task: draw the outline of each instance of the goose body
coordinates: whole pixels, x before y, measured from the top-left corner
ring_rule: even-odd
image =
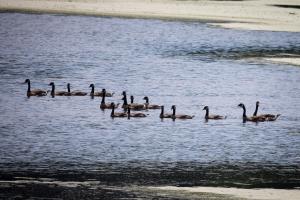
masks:
[[[82,92],[77,90],[71,92],[70,87],[70,83],[68,83],[67,86],[68,91],[67,95],[70,96],[85,96],[88,94],[86,92]]]
[[[64,91],[55,91],[55,86],[54,82],[50,82],[49,85],[50,86],[52,86],[51,95],[51,96],[55,97],[53,96],[67,96],[68,94],[68,92]]]
[[[161,106],[159,105],[152,104],[151,106],[149,103],[149,99],[146,95],[143,99],[146,101],[145,106],[146,109],[161,109]]]
[[[129,108],[133,110],[145,110],[145,106],[144,104],[140,104],[132,103],[128,104],[127,100],[127,96],[125,91],[123,91],[122,96],[123,94],[123,99],[122,97],[123,103],[122,108],[126,109]],[[131,97],[131,102],[133,102],[133,98],[134,99],[132,95]]]
[[[120,105],[119,104],[115,105],[113,103],[113,105],[110,103],[105,103],[106,91],[105,89],[102,89],[102,95],[103,93],[102,98],[102,100],[100,105],[100,109],[109,109],[116,108]]]
[[[266,118],[264,117],[256,116],[248,117],[246,114],[246,108],[244,104],[242,103],[241,102],[238,106],[242,108],[243,108],[243,122],[249,121],[256,122],[262,122],[266,121]]]
[[[173,112],[171,118],[174,119],[191,119],[195,116],[180,114],[181,115],[176,115],[176,107],[174,104],[171,108],[172,111],[173,109]]]
[[[171,118],[172,116],[172,114],[165,114],[164,111],[164,106],[161,106],[161,112],[159,116],[161,118]]]
[[[114,112],[115,108],[115,105],[112,101],[111,106],[112,107],[111,116],[112,118],[117,117],[121,118],[126,117],[127,117],[127,113],[126,112],[120,113],[116,113]]]
[[[259,104],[261,102],[257,101],[256,104],[256,108],[254,114],[253,112],[253,116],[262,117],[260,118],[265,118],[266,121],[274,121],[281,115],[279,114],[276,115],[272,114],[263,114],[257,115]]]
[[[27,83],[28,85],[27,94],[28,98],[30,96],[45,96],[47,95],[47,91],[40,89],[33,89],[32,91],[31,86],[30,79],[26,79],[24,83]]]
[[[132,117],[139,118],[145,117],[147,116],[143,113],[131,113],[131,109],[129,106],[127,109],[127,114],[128,118]]]
[[[210,107],[206,106],[202,109],[205,110],[206,110],[205,118],[206,120],[211,119],[218,120],[223,119],[227,118],[226,117],[219,115],[209,115],[209,108]]]
[[[94,84],[90,84],[91,89],[90,96],[98,96],[102,97],[103,96],[103,92],[95,92],[95,88]],[[113,93],[110,93],[106,92],[105,95],[107,97],[112,97],[113,95]]]

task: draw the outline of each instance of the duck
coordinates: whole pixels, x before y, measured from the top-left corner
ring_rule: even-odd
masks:
[[[171,110],[173,110],[173,113],[171,117],[173,119],[191,119],[195,116],[186,115],[184,114],[178,115],[176,115],[176,106],[174,105],[172,105]]]
[[[70,87],[70,83],[67,83],[67,87],[68,91],[67,95],[70,96],[85,96],[88,94],[86,92],[82,92],[77,90],[71,92]]]
[[[204,106],[203,110],[206,110],[205,118],[206,120],[211,119],[218,120],[222,119],[226,119],[226,117],[219,115],[209,115],[209,107],[208,106]]]
[[[128,120],[130,117],[143,118],[141,117],[145,117],[147,116],[143,113],[131,113],[131,110],[130,105],[127,109],[127,114]]]
[[[267,119],[265,117],[261,117],[257,116],[248,117],[246,114],[246,108],[244,104],[242,103],[241,102],[238,106],[242,108],[243,108],[243,122],[245,123],[246,121],[259,122],[263,122]]]
[[[25,84],[27,83],[28,84],[27,95],[28,97],[33,96],[45,96],[47,95],[47,91],[39,89],[35,89],[31,90],[31,86],[30,79],[26,79],[24,83]]]
[[[55,86],[54,82],[50,82],[49,85],[50,86],[52,86],[51,95],[51,96],[55,97],[53,96],[67,96],[68,94],[68,92],[64,91],[55,91]]]
[[[105,103],[106,91],[106,89],[102,89],[102,92],[100,93],[104,94],[102,96],[102,100],[100,105],[100,109],[109,109],[116,108],[120,105],[119,104],[112,106],[112,104],[110,103]]]
[[[274,121],[281,115],[279,114],[276,115],[272,114],[261,114],[259,115],[258,116],[259,117],[263,117],[267,120],[265,121]],[[260,103],[258,100],[256,103],[256,108],[254,114],[253,112],[253,116],[257,116],[257,115],[258,109]]]
[[[127,117],[127,113],[126,112],[120,113],[116,113],[114,112],[115,108],[115,105],[113,101],[111,104],[112,111],[111,112],[111,116],[112,118],[117,117],[121,118],[122,117]]]
[[[127,109],[129,107],[133,110],[145,110],[145,105],[143,104],[138,104],[134,103],[128,104],[127,101],[127,95],[125,91],[122,92],[123,97],[123,99],[122,97],[123,103],[122,108]],[[131,100],[133,103],[133,99],[134,99],[132,95]]]
[[[164,114],[164,106],[161,106],[161,112],[159,116],[161,118],[171,118],[172,116],[172,114]]]
[[[103,93],[101,92],[95,92],[95,91],[94,87],[95,88],[94,84],[90,84],[89,88],[90,86],[91,88],[90,96],[98,96],[102,97],[103,95]],[[106,97],[112,97],[114,93],[110,93],[106,92],[105,96],[106,94]]]
[[[161,106],[160,105],[156,105],[152,104],[152,105],[149,104],[149,100],[148,96],[146,96],[142,99],[146,101],[145,105],[144,103],[146,109],[161,109]]]

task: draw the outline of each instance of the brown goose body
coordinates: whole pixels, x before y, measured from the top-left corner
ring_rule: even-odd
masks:
[[[86,96],[87,94],[87,92],[84,92],[76,90],[71,92],[70,87],[70,83],[68,83],[67,86],[68,91],[67,96]]]
[[[161,106],[161,112],[159,116],[161,118],[172,118],[172,114],[165,114],[164,111],[164,106]]]
[[[132,95],[131,98],[131,102],[133,103],[128,104],[127,100],[127,96],[125,91],[123,91],[122,96],[123,94],[123,99],[122,97],[123,103],[122,108],[126,109],[129,108],[132,110],[145,110],[145,106],[144,104],[140,104],[134,103],[133,102],[134,97]]]
[[[91,89],[90,96],[97,96],[102,97],[103,96],[103,92],[95,92],[95,88],[94,84],[90,84]],[[105,95],[107,97],[112,97],[113,95],[113,93],[110,93],[106,92]]]
[[[26,79],[24,83],[27,83],[28,85],[27,94],[28,98],[30,96],[45,96],[47,95],[47,91],[40,89],[31,89],[31,84],[29,79]]]
[[[174,104],[171,108],[173,111],[171,118],[174,119],[192,119],[194,116],[182,114],[178,115],[178,113],[176,116],[176,107]]]
[[[119,104],[115,105],[113,105],[110,103],[105,103],[106,91],[105,89],[102,89],[102,95],[103,93],[101,102],[100,107],[100,109],[111,109],[116,108],[120,105]]]
[[[111,113],[111,117],[113,118],[117,117],[122,118],[127,117],[127,113],[126,112],[118,113],[115,112],[115,105],[112,101],[111,105],[112,109]]]
[[[226,117],[219,115],[210,115],[209,112],[209,108],[210,107],[206,106],[202,109],[205,110],[206,110],[205,118],[206,120],[210,119],[217,120],[225,119]]]
[[[256,117],[265,118],[265,121],[274,121],[281,115],[279,114],[276,115],[272,114],[263,114],[257,115],[258,109],[260,103],[258,100],[256,103],[256,108],[254,114],[253,112],[253,117]]]
[[[266,118],[264,117],[256,116],[248,117],[246,114],[246,108],[244,104],[242,103],[241,102],[238,106],[242,108],[243,108],[243,122],[249,121],[256,122],[262,122],[266,121]]]
[[[127,109],[127,117],[130,118],[130,117],[141,118],[145,117],[147,116],[143,113],[131,113],[131,109],[129,106]]]
[[[55,91],[55,86],[54,82],[50,82],[49,86],[52,86],[52,89],[50,94],[54,97],[55,96],[68,96],[69,93],[66,91]]]
[[[161,106],[160,105],[150,104],[149,103],[149,99],[146,95],[143,99],[147,101],[146,102],[144,105],[145,105],[145,109],[161,109]]]

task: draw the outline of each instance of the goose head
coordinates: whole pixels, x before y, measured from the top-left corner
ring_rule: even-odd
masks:
[[[93,89],[94,85],[95,84],[90,84],[89,88],[90,87],[92,87]]]
[[[111,106],[114,110],[115,106],[115,103],[113,102],[112,101]]]
[[[241,103],[237,106],[242,108],[245,107],[243,103]]]
[[[24,83],[30,83],[30,79],[26,79]]]
[[[54,86],[54,82],[50,82],[49,85],[50,86]]]
[[[259,103],[261,102],[257,101],[256,104],[256,106],[259,106]]]
[[[203,110],[208,110],[209,109],[208,106],[204,106]]]

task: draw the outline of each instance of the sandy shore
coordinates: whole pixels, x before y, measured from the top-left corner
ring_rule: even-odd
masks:
[[[201,0],[195,0],[191,1],[185,0],[131,0],[127,1],[123,0],[0,0],[0,10],[21,11],[63,13],[80,14],[106,16],[134,17],[155,18],[194,20],[204,20],[213,21],[213,25],[229,28],[234,28],[254,30],[286,31],[295,32],[300,32],[300,9],[274,6],[279,4],[300,6],[299,0],[262,0],[240,1],[223,1]],[[219,23],[224,21],[228,23]]]
[[[232,188],[210,187],[182,187],[166,186],[164,187],[149,187],[150,190],[158,191],[173,192],[180,192],[184,195],[187,196],[192,194],[194,195],[198,195],[200,197],[207,193],[210,193],[215,195],[219,194],[220,195],[226,195],[222,197],[225,199],[233,199],[231,197],[237,198],[238,199],[243,198],[241,199],[272,200],[299,200],[300,198],[300,190],[294,190],[296,189],[291,190],[281,189],[248,189]]]

